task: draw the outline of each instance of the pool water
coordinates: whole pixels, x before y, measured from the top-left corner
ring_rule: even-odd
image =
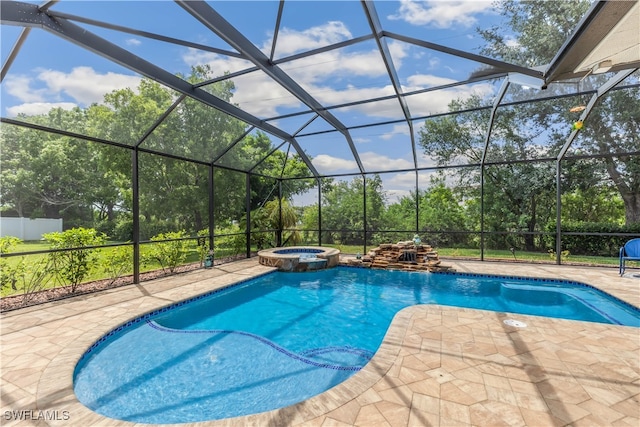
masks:
[[[218,419],[267,411],[299,402],[322,392],[344,381],[364,366],[379,347],[393,317],[402,308],[417,304],[439,304],[640,327],[640,311],[588,286],[566,282],[455,274],[433,274],[367,270],[339,267],[310,273],[272,273],[171,309],[145,316],[105,338],[80,359],[74,377],[74,388],[79,400],[89,408],[108,417],[137,422],[158,424],[191,422]]]
[[[315,255],[326,251],[323,249],[305,248],[286,248],[282,249],[274,250],[273,253],[278,254],[311,254]]]

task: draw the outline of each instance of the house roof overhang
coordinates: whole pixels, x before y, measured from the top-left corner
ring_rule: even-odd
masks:
[[[630,1],[596,1],[577,26],[571,37],[567,40],[547,67],[543,77],[546,84],[556,81],[574,78],[581,78],[589,74],[610,71],[617,71],[636,68],[640,67],[640,2],[634,0]]]

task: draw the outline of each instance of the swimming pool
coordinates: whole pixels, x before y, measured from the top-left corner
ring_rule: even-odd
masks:
[[[272,273],[218,292],[151,313],[124,325],[101,339],[80,359],[74,375],[74,388],[79,400],[94,411],[113,418],[156,424],[188,422],[217,419],[270,410],[305,400],[345,380],[361,368],[378,348],[393,316],[400,309],[413,304],[440,304],[586,320],[640,326],[639,310],[613,299],[590,287],[563,281],[456,274],[435,274],[377,271],[341,267],[305,274]]]

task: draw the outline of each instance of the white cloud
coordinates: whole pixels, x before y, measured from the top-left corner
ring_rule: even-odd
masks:
[[[423,1],[401,0],[401,4],[399,9],[396,14],[387,17],[392,20],[402,20],[414,25],[428,25],[440,28],[447,28],[460,25],[466,27],[470,27],[478,21],[474,15],[487,12],[491,10],[491,1],[469,0],[451,0],[447,1],[431,0]]]
[[[227,72],[231,73],[253,67],[253,63],[247,60],[233,57],[229,57],[210,52],[205,52],[191,48],[188,49],[182,57],[183,61],[190,66],[202,65],[206,64],[210,66],[214,75],[222,76]]]
[[[295,108],[301,105],[299,100],[261,71],[258,71],[232,78],[235,87],[232,102],[248,112],[258,117],[269,117],[276,116],[278,107],[286,107]],[[182,58],[188,66],[209,65],[214,76],[222,76],[226,73],[232,73],[250,68],[254,66],[251,62],[242,59],[230,57],[208,52],[201,52],[190,48]]]
[[[388,74],[377,47],[373,46],[367,51],[349,52],[344,49],[333,50],[281,64],[280,68],[297,82],[310,94],[322,104],[332,105],[389,95],[395,93],[391,84],[375,87],[356,87],[342,82],[349,78],[360,76],[388,80]],[[300,101],[262,72],[256,72],[232,78],[235,86],[233,102],[257,117],[270,117],[278,115],[278,108],[296,108],[302,105]],[[351,34],[342,22],[332,21],[323,25],[300,31],[284,28],[278,33],[277,50],[279,57],[324,46],[351,38]],[[182,57],[188,65],[208,64],[216,75],[247,69],[254,65],[250,62],[211,53],[204,53],[190,50]],[[399,68],[408,54],[409,45],[397,42],[389,42],[389,48],[392,54],[395,66]],[[394,105],[392,114],[376,109],[363,108],[380,117],[397,117],[397,109]],[[262,47],[263,52],[270,51],[271,40],[267,40]]]
[[[421,151],[419,155],[418,156],[418,162],[420,167],[433,167],[437,166],[437,160],[433,157]],[[423,128],[423,126],[420,127]]]
[[[481,83],[473,85],[457,86],[445,89],[413,95],[405,98],[411,112],[413,116],[424,116],[448,111],[448,106],[450,102],[456,99],[466,99],[473,95],[477,95],[484,97],[493,94],[495,90],[494,86],[489,83]],[[411,80],[417,82],[421,80],[422,76],[414,76]],[[410,90],[419,89],[423,85],[417,85]],[[423,87],[432,87],[430,83]],[[446,79],[443,79],[443,83],[446,84]]]
[[[415,191],[416,178],[415,173],[411,171],[412,172],[406,172],[398,173],[393,175],[385,181],[385,187],[389,186],[399,190],[406,191],[407,193],[410,191]],[[420,171],[418,174],[418,184],[421,189],[424,189],[430,186],[431,179],[437,172]]]
[[[360,158],[365,169],[366,170],[389,170],[408,169],[413,167],[413,163],[403,158],[391,158],[385,155],[373,152],[360,152]]]
[[[407,78],[407,82],[413,89],[433,87],[452,83],[456,83],[454,79],[439,77],[434,75],[420,74],[415,74]]]
[[[294,78],[307,84],[317,84],[329,80],[334,84],[345,77],[360,76],[372,77],[387,76],[387,71],[377,48],[373,48],[367,51],[353,52],[348,53],[341,49],[329,51],[282,64],[281,68]],[[395,67],[400,67],[402,60],[406,55],[408,46],[397,43],[390,43],[389,47],[393,54]]]
[[[381,176],[385,192],[387,196],[387,204],[395,203],[399,201],[400,198],[410,196],[411,192],[415,192],[416,178],[415,172],[412,171],[408,172],[403,172],[392,174],[382,174]],[[438,175],[438,172],[434,171],[418,171],[418,185],[421,190],[425,190],[431,186],[431,179]]]
[[[431,179],[439,173],[437,172],[419,172],[418,175],[418,184],[420,189],[423,190],[431,186]]]
[[[391,204],[396,203],[403,197],[407,197],[411,194],[409,190],[391,189],[390,189],[389,190],[385,190],[387,198],[386,203],[387,201],[387,205]]]
[[[309,93],[323,105],[333,105],[377,98],[395,94],[393,86],[389,83],[380,86],[360,87],[349,85],[339,86],[342,77],[358,75],[381,78],[388,82],[387,73],[376,49],[370,51],[348,54],[336,50],[282,65],[282,69],[293,78]],[[257,117],[277,117],[279,108],[298,108],[302,103],[285,89],[261,72],[255,72],[233,78],[235,88],[233,102]],[[472,88],[466,87],[453,88],[427,94],[411,110],[413,116],[445,111],[450,101],[457,98],[467,98],[473,91],[490,92],[494,89],[489,85],[481,89],[479,84]],[[396,98],[372,103],[368,103],[337,109],[336,113],[358,112],[372,117],[399,119],[403,117],[402,111]],[[192,52],[184,58],[192,65],[206,63],[210,65],[216,75],[222,75],[226,71],[235,71],[251,67],[246,61],[208,53],[202,55]],[[427,74],[415,74],[407,78],[407,86],[402,88],[404,92],[456,82],[454,80]],[[408,54],[407,47],[393,44],[393,48],[396,52],[394,61],[396,65]]]
[[[415,191],[415,172],[403,172],[402,173],[392,174],[386,174],[382,175],[383,184],[387,195],[387,203],[390,204],[398,202],[403,197],[410,195],[411,191]]]
[[[406,124],[397,124],[395,125],[394,125],[391,131],[386,133],[381,136],[381,139],[386,140],[388,140],[392,138],[397,135],[405,135],[409,136],[410,135],[409,128]]]
[[[325,87],[323,92],[316,93],[316,98],[322,103],[326,105],[335,105],[355,101],[366,100],[396,94],[391,84],[385,86],[364,88],[357,88],[350,86],[343,90],[335,89],[329,87]],[[347,111],[352,110],[363,111],[371,114],[375,116],[390,117],[394,117],[401,112],[397,99],[390,99],[392,100],[380,101],[374,105],[367,104],[351,107],[343,107],[341,110]],[[390,116],[389,112],[394,112]]]
[[[258,72],[233,78],[235,89],[232,102],[245,110],[258,117],[270,117],[278,115],[278,108],[298,108],[303,104],[288,91],[270,78],[262,72]]]
[[[20,113],[29,114],[42,114],[55,107],[70,109],[76,106],[85,106],[103,101],[104,95],[111,91],[128,87],[135,90],[139,84],[140,77],[109,72],[103,74],[96,72],[92,67],[76,67],[69,73],[47,69],[37,69],[35,77],[27,75],[8,75],[4,82],[7,93],[18,99],[22,104],[9,107],[6,110],[9,115],[14,116]]]
[[[488,83],[480,83],[470,86],[459,86],[410,96],[405,98],[412,116],[421,116],[448,111],[448,106],[451,101],[457,99],[465,99],[474,94],[482,96],[489,95],[494,92],[494,87]],[[329,89],[318,98],[327,105],[337,104],[351,100],[365,100],[395,94],[391,85],[383,87],[358,89],[354,88],[346,91],[333,91]],[[396,98],[387,100],[340,108],[334,111],[346,115],[353,110],[371,117],[377,117],[393,119],[400,119],[404,118],[400,105]],[[405,93],[412,91],[455,82],[455,80],[448,79],[430,75],[424,75],[416,74],[407,78],[408,85],[402,88]]]
[[[61,108],[65,110],[70,110],[77,106],[76,104],[64,102],[56,103],[36,102],[31,103],[24,103],[16,106],[10,107],[6,109],[8,117],[14,117],[20,114],[24,114],[29,116],[36,115],[40,115],[47,114],[51,109],[56,108]]]
[[[40,103],[44,101],[46,97],[46,89],[35,89],[31,87],[33,82],[30,77],[23,75],[8,75],[6,78],[4,83],[7,93],[26,103]]]
[[[395,94],[377,47],[373,46],[369,49],[352,52],[347,49],[338,49],[284,63],[279,66],[297,82],[314,98],[324,105],[334,105],[383,97]],[[281,108],[299,108],[303,103],[262,72],[254,72],[233,78],[235,89],[232,102],[259,118],[277,116]],[[342,22],[332,21],[325,24],[300,31],[284,28],[280,32],[277,43],[278,58],[284,56],[351,38],[351,33]],[[449,103],[455,98],[467,98],[472,92],[489,93],[494,89],[489,85],[476,87],[458,87],[427,94],[409,106],[414,116],[446,111]],[[216,75],[250,68],[254,65],[245,60],[189,50],[183,58],[189,65],[208,64]],[[373,118],[400,119],[404,117],[399,102],[395,99],[346,107],[333,111],[340,117],[346,117],[355,113],[365,114]],[[415,74],[405,79],[406,86],[402,88],[404,92],[451,83],[455,80],[428,74]],[[395,67],[399,68],[412,52],[407,43],[389,42]],[[352,77],[366,77],[367,86],[354,86],[349,83]],[[436,66],[440,63],[438,57],[431,57],[428,62],[429,66]],[[262,51],[270,51],[271,39],[262,44]]]
[[[376,49],[369,52],[347,55],[339,49],[280,65],[282,69],[289,74],[310,93],[319,93],[318,100],[324,91],[335,92],[335,89],[322,87],[321,82],[329,78],[339,79],[341,75],[377,75],[387,72],[379,59],[379,54]],[[276,116],[278,107],[298,107],[300,102],[272,79],[260,72],[233,78],[236,90],[232,101],[258,117]],[[284,28],[279,33],[277,41],[277,56],[281,57],[343,41],[353,37],[343,22],[331,21],[323,25],[312,27],[302,31]],[[254,64],[244,60],[211,53],[203,53],[191,49],[182,57],[188,65],[208,64],[215,75],[221,76],[226,72],[233,72],[251,68]],[[266,53],[270,52],[272,39],[263,42],[262,51]],[[373,68],[371,64],[380,64]]]
[[[387,181],[385,185],[394,187],[398,189],[402,189],[407,191],[415,189],[415,172],[403,172],[392,175]]]
[[[380,175],[383,182],[383,187],[387,197],[387,203],[394,203],[404,196],[409,196],[411,191],[415,191],[416,176],[414,172],[403,172],[399,173],[384,173]],[[409,169],[413,167],[413,163],[405,159],[397,158],[392,158],[376,153],[366,152],[361,154],[361,160],[366,169],[370,170],[397,169]],[[352,172],[357,170],[357,166],[355,162],[326,155],[319,155],[312,160],[321,173],[339,172]],[[418,172],[418,179],[420,187],[424,189],[429,186],[431,177],[436,172]],[[302,205],[307,205],[316,203],[318,196],[314,193],[312,197],[306,198]],[[384,168],[379,166],[384,164]]]
[[[323,25],[312,27],[302,31],[297,31],[286,27],[279,31],[276,48],[276,53],[278,57],[288,56],[298,52],[310,50],[353,38],[352,34],[348,29],[345,24],[339,21],[330,21]],[[271,52],[272,38],[264,42],[262,49],[264,53]]]
[[[125,40],[125,44],[131,46],[139,46],[142,44],[141,40],[133,38],[132,38]]]
[[[324,154],[316,155],[312,160],[312,162],[317,169],[322,173],[327,173],[339,171],[349,172],[350,171],[357,171],[357,164],[354,160],[350,160],[339,158]]]
[[[136,89],[141,79],[140,77],[109,72],[103,74],[97,73],[92,67],[80,66],[72,69],[71,73],[65,73],[60,71],[50,70],[43,70],[38,74],[37,79],[43,82],[47,85],[48,91],[58,95],[66,94],[82,105],[89,105],[95,102],[101,102],[105,94],[119,89],[126,88]]]

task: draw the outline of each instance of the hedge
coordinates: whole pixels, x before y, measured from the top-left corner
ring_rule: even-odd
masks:
[[[562,249],[567,250],[573,255],[614,256],[618,256],[620,248],[629,240],[635,237],[640,237],[640,223],[636,223],[628,225],[621,225],[609,223],[573,222],[563,223],[561,229],[562,233]],[[608,233],[620,235],[568,235],[564,233]],[[547,231],[555,234],[556,230],[555,224],[547,226]],[[621,235],[624,233],[631,233],[636,236]]]

